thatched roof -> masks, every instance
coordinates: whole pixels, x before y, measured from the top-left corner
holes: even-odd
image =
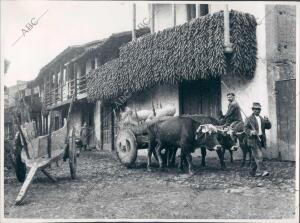
[[[230,39],[233,46],[233,52],[229,59],[224,52],[224,36],[223,11],[211,14],[193,20],[187,23],[155,33],[146,35],[121,47],[119,58],[104,65],[95,70],[91,71],[88,75],[88,99],[94,101],[99,99],[104,100],[108,100],[120,96],[125,93],[132,93],[141,91],[159,84],[167,84],[178,83],[185,80],[193,80],[218,77],[226,75],[231,75],[243,77],[249,79],[253,77],[256,67],[257,44],[256,41],[256,21],[254,16],[249,14],[235,11],[230,11]]]

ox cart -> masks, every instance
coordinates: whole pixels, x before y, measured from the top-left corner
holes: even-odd
[[[72,179],[76,179],[76,167],[77,161],[75,139],[75,129],[69,127],[69,118],[73,103],[73,99],[69,108],[67,119],[64,119],[64,124],[62,128],[52,132],[52,123],[51,119],[52,115],[52,111],[50,111],[50,129],[48,135],[37,136],[34,121],[29,121],[22,125],[18,124],[18,132],[15,138],[15,147],[13,152],[16,175],[19,182],[24,182],[16,199],[16,204],[18,205],[22,203],[37,171],[40,171],[48,177],[51,181],[56,182],[56,179],[49,174],[46,169],[52,163],[62,159],[66,160],[68,157],[71,177]],[[26,177],[26,168],[30,168],[30,169]]]
[[[149,141],[147,131],[148,126],[159,122],[164,121],[174,116],[164,116],[162,117],[158,117],[153,119],[153,120],[146,122],[139,123],[138,125],[125,125],[120,127],[118,133],[116,137],[115,144],[116,152],[119,159],[122,164],[127,167],[131,167],[135,162],[137,157],[138,150],[143,149],[147,149]]]

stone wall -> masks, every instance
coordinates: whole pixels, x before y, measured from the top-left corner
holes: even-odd
[[[269,110],[271,110],[270,117],[273,122],[274,128],[271,129],[270,139],[273,153],[273,156],[278,157],[280,152],[284,154],[286,147],[279,147],[277,132],[277,124],[276,103],[276,96],[275,85],[276,81],[295,78],[296,60],[296,7],[289,5],[266,5],[265,11],[267,16],[266,17],[266,58],[265,62],[267,66],[267,71]]]

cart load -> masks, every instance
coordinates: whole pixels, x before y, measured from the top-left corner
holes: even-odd
[[[176,112],[176,108],[173,106],[165,106],[167,107],[155,110],[146,110],[134,111],[127,107],[124,113],[121,114],[121,120],[119,124],[119,130],[115,142],[116,152],[119,159],[122,164],[127,167],[131,167],[135,163],[137,156],[138,150],[148,148],[148,137],[147,130],[148,126],[159,122],[164,121],[174,116]]]

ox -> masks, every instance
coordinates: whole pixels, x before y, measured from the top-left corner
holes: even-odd
[[[191,153],[195,151],[195,149],[204,146],[211,149],[216,150],[221,161],[222,159],[222,154],[221,149],[222,147],[218,141],[218,133],[217,128],[210,124],[202,124],[196,121],[189,117],[174,117],[165,121],[152,124],[148,128],[149,143],[148,154],[148,162],[147,167],[149,171],[151,168],[151,159],[152,153],[156,153],[159,163],[160,170],[163,168],[163,162],[161,154],[161,150],[164,148],[181,148],[181,160],[178,167],[182,170],[182,164],[185,157],[188,164],[190,174],[193,174],[193,170],[192,159]]]
[[[206,124],[211,124],[216,125],[218,132],[219,133],[217,137],[218,141],[222,146],[221,151],[219,155],[221,167],[223,169],[227,169],[224,160],[224,155],[226,150],[230,151],[231,158],[231,162],[233,162],[232,152],[235,151],[240,147],[241,147],[244,155],[246,151],[247,153],[247,148],[244,143],[241,143],[241,146],[239,142],[244,142],[243,138],[245,137],[241,134],[236,131],[242,131],[239,129],[244,123],[238,123],[238,125],[231,125],[236,128],[229,127],[223,130],[222,126],[217,126],[221,122],[212,117],[203,115],[187,115],[183,117],[191,118],[192,119],[201,125]],[[173,167],[175,164],[175,162],[177,147],[169,147],[166,151],[165,155],[163,158],[164,163],[166,163],[168,167],[172,165]],[[202,166],[206,166],[205,160],[206,158],[206,149],[213,150],[213,149],[205,145],[204,144],[201,148],[202,161],[201,164]],[[186,161],[185,156],[183,160]]]

